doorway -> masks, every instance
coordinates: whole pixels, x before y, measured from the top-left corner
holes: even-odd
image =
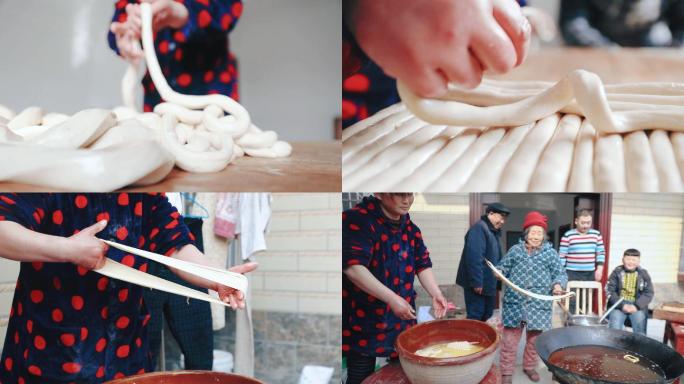
[[[610,220],[612,209],[612,195],[608,193],[600,194],[545,193],[472,193],[470,197],[470,225],[474,224],[484,214],[487,203],[500,202],[512,210],[502,230],[501,241],[504,253],[520,240],[524,217],[529,211],[536,210],[548,217],[548,236],[555,249],[558,250],[561,238],[567,230],[574,228],[574,222],[575,214],[579,208],[590,209],[593,213],[593,227],[601,232],[606,252],[605,261],[601,283],[605,285],[609,272],[608,268],[610,243]]]

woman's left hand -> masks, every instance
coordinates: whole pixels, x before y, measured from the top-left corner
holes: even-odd
[[[552,290],[553,295],[562,295],[564,292],[560,284],[555,284],[553,287],[553,292]]]
[[[156,31],[168,27],[177,29],[183,27],[187,22],[189,15],[187,8],[182,3],[172,0],[143,0],[143,2],[151,3],[153,14],[153,30]]]
[[[437,296],[439,297],[433,297],[432,300],[432,305],[433,311],[435,315],[438,319],[444,317],[446,313],[447,309],[447,300],[441,295]]]
[[[220,300],[230,305],[233,310],[240,308],[241,309],[245,307],[245,302],[244,293],[234,288],[218,284],[217,283],[215,290],[218,292]],[[257,268],[258,264],[254,262],[250,262],[227,269],[232,272],[243,274],[249,273]]]
[[[168,27],[177,29],[183,27],[187,22],[189,15],[187,8],[181,3],[171,0],[142,0],[151,4],[153,16],[152,24],[152,28],[154,32]],[[127,19],[125,23],[132,32],[135,38],[140,39],[142,32],[142,18],[140,4],[128,4],[126,7]]]

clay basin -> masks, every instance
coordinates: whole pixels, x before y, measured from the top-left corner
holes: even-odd
[[[397,339],[396,346],[402,368],[406,375],[413,384],[476,384],[481,382],[491,368],[500,340],[499,336],[494,328],[484,322],[472,320],[448,319],[446,320],[437,320],[420,324],[401,333]],[[462,341],[477,342],[485,348],[481,351],[473,354],[460,357],[440,358],[423,357],[415,354],[417,350],[435,344],[453,341]]]
[[[172,372],[157,372],[132,376],[107,382],[104,384],[265,384],[258,380],[244,376],[219,372],[207,371],[174,371]]]

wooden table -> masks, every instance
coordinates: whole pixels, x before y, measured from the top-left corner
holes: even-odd
[[[504,75],[492,75],[487,77],[510,80],[532,80],[557,81],[570,71],[577,69],[583,69],[597,73],[605,83],[615,83],[653,81],[661,81],[684,82],[684,51],[680,49],[636,48],[603,49],[581,48],[541,48],[529,54],[525,62],[519,67]]]
[[[400,363],[391,363],[377,371],[372,375],[366,378],[361,384],[411,384],[401,368]],[[490,370],[480,384],[497,384],[501,383],[501,376],[500,371],[497,365],[492,365]],[[456,379],[454,383],[458,382]]]
[[[341,188],[341,141],[332,141],[328,142],[294,142],[291,157],[277,159],[242,157],[218,173],[189,173],[175,168],[162,182],[144,187],[124,188],[129,191],[148,191],[219,192],[223,191],[238,192],[248,191],[259,192],[339,192]],[[48,188],[16,183],[0,183],[0,191],[51,191]]]

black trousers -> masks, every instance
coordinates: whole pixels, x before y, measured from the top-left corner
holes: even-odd
[[[211,370],[213,361],[213,334],[210,304],[206,302],[156,290],[145,289],[144,298],[151,315],[150,321],[148,325],[149,343],[153,367],[156,366],[161,345],[161,335],[164,317],[173,336],[177,342],[184,356],[184,368],[190,370]],[[200,291],[207,292],[207,290],[193,285],[183,280],[166,267],[157,263],[150,263],[148,272],[159,277]],[[195,244],[199,250],[203,252],[202,219],[184,218],[185,223],[196,238]]]
[[[375,369],[376,359],[374,356],[365,356],[352,351],[347,352],[347,377],[346,384],[360,384],[362,381],[373,373]]]

